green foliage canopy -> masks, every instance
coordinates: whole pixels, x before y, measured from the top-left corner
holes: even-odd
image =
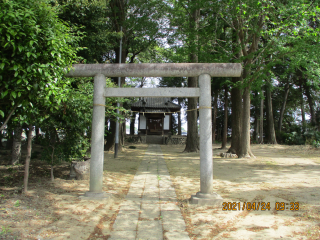
[[[51,104],[50,97],[54,96],[56,102],[60,102],[64,96],[59,90],[66,87],[67,81],[63,79],[65,68],[71,66],[75,59],[78,46],[79,35],[72,34],[69,27],[62,22],[57,16],[56,10],[44,1],[40,0],[33,1],[23,0],[16,1],[8,0],[0,1],[0,87],[1,93],[0,98],[5,110],[0,110],[2,117],[15,105],[24,106],[30,105],[32,108],[34,103],[40,101],[44,104]],[[39,98],[40,94],[43,98]],[[53,110],[52,106],[48,106]]]

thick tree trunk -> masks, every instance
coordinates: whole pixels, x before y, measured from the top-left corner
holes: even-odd
[[[27,154],[25,163],[24,180],[24,193],[26,194],[28,191],[28,185],[29,169],[31,157],[32,147],[32,130],[33,128],[31,123],[28,128],[29,128],[28,134],[27,137]]]
[[[289,86],[290,86],[288,81],[285,87],[284,97],[280,111],[280,115],[278,125],[278,131],[281,132],[282,127],[282,123],[285,109],[288,96],[289,90],[290,89]]]
[[[198,152],[199,148],[198,130],[197,119],[198,114],[196,110],[188,111],[187,115],[187,119],[188,123],[187,122],[188,129],[186,145],[184,152]],[[197,33],[199,25],[200,9],[196,5],[199,3],[195,0],[192,0],[190,4],[195,6],[190,20],[190,29],[194,29],[194,33],[189,36],[189,40],[188,44],[190,45],[190,63],[198,63],[198,55],[197,47],[198,37]],[[188,98],[188,110],[195,109],[197,109],[198,98]],[[198,77],[188,77],[188,87],[198,87]]]
[[[313,97],[311,93],[311,89],[309,84],[308,86],[308,80],[306,79],[302,70],[298,70],[297,73],[296,73],[299,79],[300,86],[301,92],[303,87],[304,91],[304,92],[307,98],[308,103],[310,111],[311,118],[310,120],[312,125],[315,126],[316,126],[316,118],[314,101]],[[306,71],[306,69],[303,70]]]
[[[236,154],[239,152],[241,137],[241,130],[242,102],[241,89],[234,86],[231,90],[231,107],[232,111],[231,120],[232,129],[231,146],[228,151],[228,153]],[[233,83],[238,83],[236,82],[241,81],[241,78],[232,78]]]
[[[188,129],[186,145],[184,152],[198,152],[199,148],[198,130],[197,119],[197,107],[198,99],[196,98],[188,98],[188,110],[194,109],[192,111],[188,111],[187,114],[187,123]],[[197,77],[189,77],[188,80],[188,87],[197,87]]]
[[[118,151],[121,152],[122,152],[123,146],[125,145],[125,141],[124,141],[126,133],[126,125],[124,120],[123,122],[119,120],[119,138]],[[121,88],[125,83],[125,77],[121,77]],[[126,57],[126,53],[125,55],[123,51],[122,53],[122,57]],[[125,63],[125,59],[123,60],[122,58],[122,63]],[[123,104],[120,104],[120,107],[123,107]],[[123,115],[123,112],[121,112],[119,113]]]
[[[218,102],[218,91],[216,90],[214,94],[213,110],[212,119],[212,142],[214,145],[216,138],[216,128],[217,118]]]
[[[243,98],[243,107],[242,114],[241,139],[239,149],[237,153],[235,154],[237,154],[239,158],[250,157],[254,157],[254,156],[251,151],[250,144],[250,86],[248,86],[244,89]]]
[[[231,113],[232,111],[231,120],[232,133],[231,138],[231,146],[228,151],[228,153],[236,154],[239,152],[240,146],[242,122],[241,123],[242,115],[242,98],[241,89],[235,85],[243,81],[242,77],[234,77],[233,76],[232,81],[234,85],[231,90]],[[233,30],[232,33],[232,37],[233,47],[232,52],[239,58],[243,57],[242,56],[242,51],[236,47],[234,46],[238,46],[240,42],[238,41],[240,40],[235,30]]]
[[[224,100],[225,104],[224,105],[224,124],[222,136],[222,144],[221,149],[226,149],[227,141],[228,122],[228,88],[226,85],[225,89],[225,93]]]
[[[119,130],[120,134],[119,139],[119,152],[121,152],[124,145],[125,145],[125,141],[123,140],[125,140],[126,130],[126,126],[125,122],[120,122],[120,126]]]
[[[222,142],[222,133],[221,128],[218,128],[217,130],[217,134],[216,138],[217,142]]]
[[[260,137],[259,140],[259,144],[263,144],[263,128],[264,112],[263,110],[264,106],[264,100],[265,99],[261,98],[260,105],[260,122],[259,126],[260,126],[259,132],[261,133],[259,133]]]
[[[276,139],[274,123],[273,112],[272,106],[271,89],[268,82],[266,86],[266,102],[267,128],[267,143],[270,144],[277,144]]]
[[[14,165],[19,163],[21,155],[21,141],[22,127],[19,125],[14,128],[14,133],[12,149],[12,157],[11,164]]]

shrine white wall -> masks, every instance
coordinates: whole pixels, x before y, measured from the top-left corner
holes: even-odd
[[[139,129],[146,129],[146,117],[145,116],[140,114],[140,118],[139,120],[140,126],[139,124]]]
[[[169,130],[170,128],[170,116],[169,115],[165,115],[164,122],[164,126],[163,130]]]

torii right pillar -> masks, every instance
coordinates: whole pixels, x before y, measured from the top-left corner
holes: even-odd
[[[201,74],[199,77],[199,86],[200,90],[199,105],[200,134],[200,191],[191,197],[190,202],[191,204],[206,205],[218,205],[222,204],[223,200],[221,196],[213,191],[213,171],[212,148],[212,124],[211,93],[211,76],[208,74]]]

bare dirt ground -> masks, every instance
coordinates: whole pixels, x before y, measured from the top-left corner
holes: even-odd
[[[214,164],[214,191],[224,198],[225,211],[220,207],[200,207],[192,205],[188,205],[186,199],[199,190],[199,156],[195,153],[188,154],[182,153],[184,146],[161,146],[173,182],[175,187],[179,203],[187,225],[189,234],[192,239],[320,239],[320,185],[319,181],[320,167],[320,150],[311,149],[307,146],[259,145],[252,145],[252,150],[256,157],[251,159],[223,158],[215,156],[224,151],[217,149],[219,145],[214,145]],[[270,211],[266,208],[270,202]]]
[[[115,160],[112,152],[105,152],[104,177],[104,186],[103,190],[114,195],[112,201],[102,200],[98,201],[80,200],[79,196],[85,193],[89,188],[89,183],[85,180],[69,180],[70,164],[63,164],[55,169],[56,178],[53,183],[50,180],[50,167],[39,161],[31,160],[31,166],[29,190],[30,190],[28,195],[21,194],[23,182],[23,166],[0,166],[0,239],[72,239],[76,240],[83,239],[107,239],[121,203],[126,195],[138,167],[144,155],[147,145],[136,145],[136,149],[125,148],[123,152]]]
[[[199,190],[199,153],[182,153],[184,146],[175,146],[161,145],[162,151],[175,188],[178,199],[178,204],[182,212],[187,225],[187,230],[191,239],[320,239],[320,186],[319,182],[320,166],[320,151],[312,149],[308,146],[258,145],[252,145],[252,151],[257,157],[253,159],[246,159],[222,158],[215,155],[224,151],[217,149],[219,145],[214,145],[214,191],[221,195],[224,199],[226,211],[219,207],[204,206],[200,207],[188,204],[187,200]],[[146,149],[147,145],[137,144],[135,149],[126,148],[117,159],[113,159],[113,153],[106,152],[105,159],[104,191],[115,195],[112,201],[95,201],[81,200],[77,197],[89,189],[88,181],[68,180],[69,164],[65,163],[55,169],[56,180],[50,182],[50,171],[49,166],[40,161],[32,159],[29,189],[29,195],[22,195],[23,175],[23,166],[13,166],[2,165],[6,162],[7,154],[4,150],[0,152],[0,216],[0,239],[108,239],[110,233],[120,205],[126,194]],[[248,203],[255,204],[256,210],[250,210]],[[265,211],[260,210],[265,203]]]

